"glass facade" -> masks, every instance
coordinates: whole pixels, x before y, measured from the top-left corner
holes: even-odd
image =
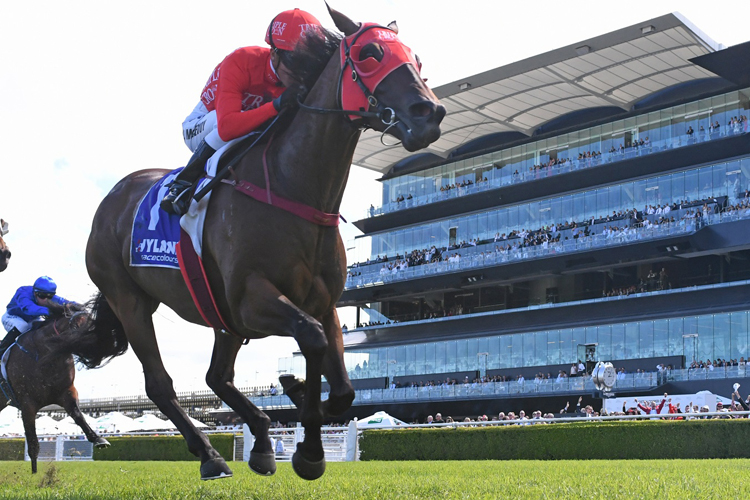
[[[586,167],[726,136],[732,134],[747,132],[748,122],[733,124],[731,120],[747,114],[750,107],[750,88],[640,115],[475,157],[447,164],[383,181],[382,207],[368,212],[368,217],[418,205],[435,202],[484,190]],[[579,158],[590,153],[597,153],[595,158]],[[446,186],[464,185],[464,187],[445,190]],[[555,163],[555,168],[545,169],[539,167]],[[642,139],[648,146],[636,146]],[[402,196],[404,201],[396,202]]]
[[[578,346],[585,343],[597,343],[598,360],[615,362],[621,360],[683,355],[688,364],[695,360],[748,358],[748,322],[750,311],[737,312],[612,324],[577,328],[558,329],[408,345],[346,350],[345,359],[350,378],[367,378],[433,374],[478,370],[483,373],[492,369],[530,367],[550,365],[571,364],[579,359]],[[292,358],[285,358],[289,370],[300,369],[293,366]],[[304,376],[303,369],[298,374]]]
[[[484,212],[415,225],[360,238],[355,241],[355,255],[350,255],[349,261],[359,263],[386,255],[390,257],[432,247],[445,248],[459,244],[463,241],[492,239],[495,235],[525,229],[534,231],[546,226],[573,221],[579,223],[608,216],[615,212],[625,211],[634,209],[643,210],[645,206],[689,202],[709,198],[726,196],[730,204],[738,201],[750,186],[750,157],[739,159],[684,171],[637,180],[547,199],[489,210]]]

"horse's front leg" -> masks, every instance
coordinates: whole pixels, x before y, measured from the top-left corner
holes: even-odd
[[[248,464],[252,471],[261,475],[271,475],[275,473],[276,467],[275,455],[272,449],[268,431],[270,426],[270,419],[234,386],[234,369],[237,354],[242,345],[242,339],[236,336],[215,329],[215,342],[210,367],[206,376],[207,384],[221,400],[227,403],[248,425],[255,439]]]
[[[72,418],[77,425],[81,428],[88,441],[92,443],[98,448],[105,448],[110,446],[109,441],[98,435],[89,425],[86,421],[79,407],[77,390],[72,384],[69,389],[63,394],[60,404]]]
[[[328,343],[321,323],[297,307],[272,284],[268,280],[254,274],[245,281],[245,300],[239,310],[242,322],[248,329],[271,335],[292,336],[297,342],[306,360],[306,378],[304,400],[299,409],[300,420],[305,430],[304,442],[298,444],[297,449],[292,458],[293,469],[303,479],[313,480],[318,478],[325,472],[325,460],[320,431],[323,420],[323,415],[320,402],[321,396],[321,385],[322,363],[328,347]]]
[[[25,405],[21,408],[22,418],[28,451],[31,462],[32,472],[33,474],[37,473],[37,461],[40,447],[39,444],[35,426],[35,421],[37,409],[27,405]]]
[[[328,399],[322,403],[324,417],[338,416],[350,408],[355,396],[354,391],[346,370],[343,357],[344,351],[342,334],[336,310],[334,309],[324,317],[322,322],[328,343],[322,369],[331,388]],[[280,382],[286,394],[299,409],[306,403],[304,397],[306,386],[305,382],[298,379],[292,374],[284,374],[279,377]]]

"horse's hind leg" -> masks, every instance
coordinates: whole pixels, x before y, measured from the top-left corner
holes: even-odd
[[[110,443],[104,438],[98,435],[89,425],[86,421],[79,407],[77,390],[72,384],[69,389],[63,394],[61,404],[66,411],[72,418],[77,425],[81,428],[88,441],[92,443],[98,448],[105,448],[110,446]]]
[[[114,295],[114,297],[106,296],[122,323],[127,337],[133,350],[143,366],[147,395],[156,405],[174,424],[186,440],[190,452],[201,459],[201,479],[205,480],[231,477],[232,473],[223,458],[211,445],[207,437],[191,423],[186,413],[179,405],[172,381],[165,368],[161,359],[151,317],[156,307],[146,307],[153,302],[149,297],[135,293]]]
[[[325,415],[337,416],[341,414],[350,408],[355,396],[355,393],[345,367],[343,354],[344,350],[341,329],[336,310],[334,309],[323,318],[323,326],[328,342],[328,346],[323,363],[323,373],[331,388],[328,399],[322,405]]]
[[[235,410],[242,419],[250,428],[255,440],[248,464],[252,471],[261,475],[273,475],[276,470],[275,456],[271,446],[268,432],[270,425],[270,418],[245,397],[234,385],[234,368],[237,354],[242,345],[242,340],[238,337],[215,330],[215,342],[210,367],[206,376],[206,382],[219,398]]]
[[[305,392],[302,405],[299,409],[300,420],[305,430],[305,440],[298,444],[292,459],[293,468],[301,478],[311,480],[319,478],[325,472],[325,459],[320,430],[323,420],[321,405],[321,368],[328,345],[321,323],[297,307],[272,284],[267,280],[256,275],[252,275],[245,280],[245,299],[240,308],[242,322],[248,329],[267,334],[294,337],[306,360],[306,373]]]
[[[22,414],[22,421],[24,426],[25,436],[33,474],[37,473],[37,461],[40,447],[39,444],[35,426],[36,409],[26,406],[21,408]]]

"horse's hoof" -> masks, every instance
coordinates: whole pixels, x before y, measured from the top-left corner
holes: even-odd
[[[250,458],[248,464],[251,471],[263,476],[269,476],[274,474],[277,468],[276,465],[275,456],[273,452],[261,453],[250,451]]]
[[[301,478],[308,480],[314,480],[320,478],[325,471],[326,463],[325,458],[318,461],[309,461],[303,457],[299,451],[295,451],[292,457],[292,465],[295,472]]]
[[[210,480],[231,477],[233,474],[223,458],[219,457],[219,458],[210,459],[201,465],[200,470],[202,480]]]
[[[278,377],[284,391],[284,394],[288,397],[297,408],[301,408],[304,404],[305,382],[296,378],[294,375],[289,374],[285,374]]]
[[[111,445],[107,439],[100,437],[98,437],[94,443],[94,446],[97,448],[104,449],[102,448],[107,448]]]

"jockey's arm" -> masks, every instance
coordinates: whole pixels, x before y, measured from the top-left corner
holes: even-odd
[[[266,102],[255,108],[243,112],[243,100],[247,98],[246,94],[251,85],[250,76],[247,70],[243,68],[240,59],[231,55],[222,62],[220,75],[216,92],[216,107],[218,132],[221,139],[226,142],[245,135],[255,130],[261,125],[278,114],[271,101]]]
[[[77,302],[66,299],[57,295],[56,295],[50,300],[55,304],[57,304],[62,307],[65,312],[73,312],[83,310],[85,306]]]
[[[44,306],[38,305],[34,299],[33,292],[29,286],[29,290],[17,294],[15,300],[16,306],[21,310],[23,314],[28,316],[28,317],[43,316],[49,315],[49,309]]]

